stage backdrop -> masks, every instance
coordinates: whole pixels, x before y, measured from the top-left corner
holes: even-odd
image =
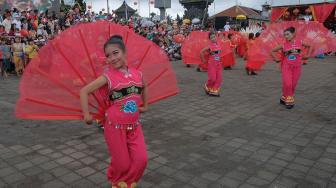
[[[38,9],[40,12],[48,10],[51,12],[52,11],[59,12],[60,6],[60,0],[0,0],[0,6],[1,12],[4,12],[5,9],[11,9],[15,7],[16,8],[22,11],[23,10],[31,9],[30,10]]]

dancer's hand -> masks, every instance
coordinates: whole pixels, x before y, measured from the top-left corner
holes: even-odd
[[[309,57],[308,56],[304,56],[303,55],[302,60],[308,60]]]
[[[148,107],[139,107],[139,111],[142,113],[148,111]]]
[[[274,59],[275,62],[278,63],[282,60],[279,59]]]
[[[93,118],[91,114],[87,114],[85,115],[84,116],[84,122],[89,125],[92,124]]]

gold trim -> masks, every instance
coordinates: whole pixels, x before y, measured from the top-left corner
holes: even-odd
[[[286,102],[285,100],[286,104],[293,104],[294,102],[294,97],[292,96],[287,96],[286,98]]]
[[[126,182],[122,181],[123,182],[119,182],[118,185],[120,188],[127,188],[128,187]]]

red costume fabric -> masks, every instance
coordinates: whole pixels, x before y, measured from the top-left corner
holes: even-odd
[[[128,67],[137,69],[143,73],[143,78],[147,85],[149,101],[151,103],[158,101],[178,93],[176,77],[166,54],[155,44],[136,34],[131,30],[124,26],[110,23],[106,21],[101,21],[93,23],[81,24],[72,27],[63,32],[51,41],[40,50],[38,55],[27,67],[22,77],[20,84],[20,97],[17,102],[16,107],[16,113],[17,117],[27,119],[54,119],[58,120],[71,119],[82,119],[82,113],[79,100],[79,93],[80,89],[101,75],[106,67],[105,58],[103,50],[104,43],[108,40],[110,36],[117,34],[123,37],[124,42],[126,45]],[[104,114],[109,104],[106,100],[105,96],[107,88],[96,91],[89,99],[90,111],[94,118],[100,120],[104,120]]]
[[[202,66],[205,68],[205,65],[200,65],[202,64],[201,55],[200,57],[201,50],[208,46],[210,42],[209,37],[209,32],[208,32],[195,31],[191,32],[182,45],[181,51],[182,55],[182,59],[184,64],[194,64]],[[222,50],[220,56],[222,57],[229,53],[231,49],[228,49],[224,48],[224,44],[220,42],[219,38],[217,43],[221,46]],[[206,54],[206,59],[208,58],[208,54]]]
[[[322,53],[332,52],[336,51],[336,47],[335,43],[336,41],[336,37],[327,29],[321,23],[315,22],[293,21],[289,21],[287,22],[275,23],[269,26],[260,36],[256,41],[253,48],[250,48],[247,53],[248,53],[249,60],[258,61],[261,63],[265,61],[269,61],[273,60],[269,52],[274,48],[278,46],[282,46],[285,41],[284,34],[284,30],[290,27],[294,27],[296,30],[295,35],[296,39],[302,41],[311,46],[312,50],[312,57]],[[262,68],[263,64],[256,65],[256,67]]]

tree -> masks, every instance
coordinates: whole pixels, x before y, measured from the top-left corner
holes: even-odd
[[[70,8],[71,10],[71,5],[69,5],[65,4],[64,0],[61,0],[60,11],[62,11],[66,13],[69,12]]]
[[[180,17],[178,13],[176,19],[176,20],[179,24],[182,23],[182,19]]]
[[[75,8],[78,7],[81,12],[86,12],[86,3],[82,0],[75,0],[73,7],[71,5],[65,4],[64,0],[61,0],[60,10],[66,13],[70,11],[70,10]]]
[[[75,0],[74,8],[77,6],[80,10],[82,12],[86,12],[86,3],[82,0]]]
[[[140,17],[139,13],[137,12],[132,15],[135,17]]]
[[[150,12],[151,20],[155,15],[156,17],[156,13],[152,12],[151,14]]]
[[[167,14],[166,20],[167,18],[167,22],[170,26],[172,20],[172,16],[168,15]]]

